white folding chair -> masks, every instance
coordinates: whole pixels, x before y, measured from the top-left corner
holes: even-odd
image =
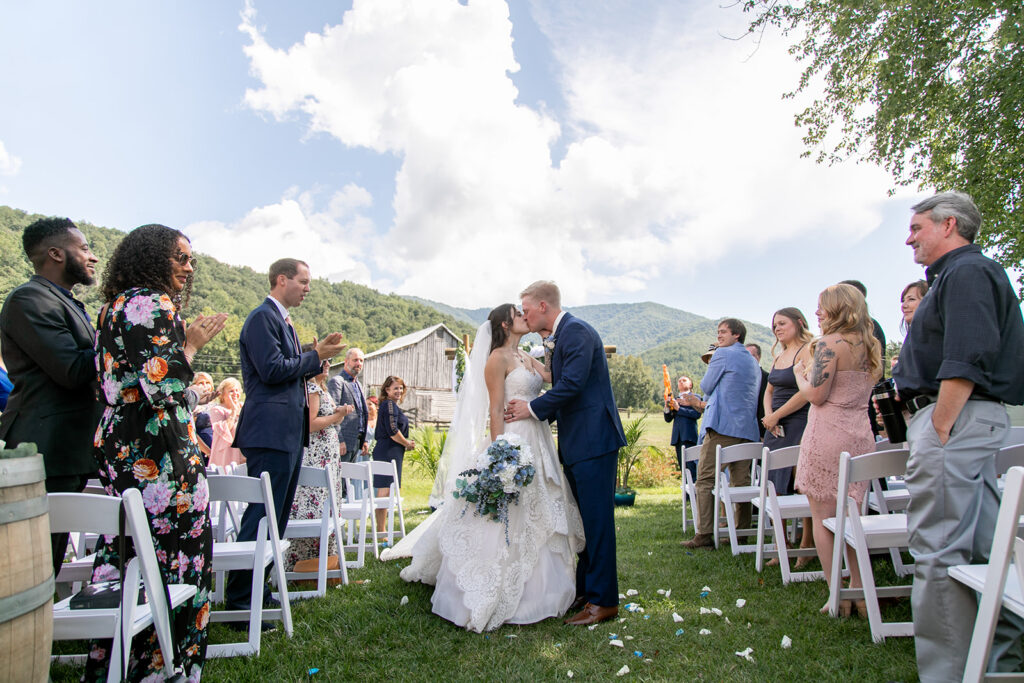
[[[297,485],[325,489],[325,492],[319,518],[309,519],[290,519],[284,537],[288,539],[319,538],[318,572],[303,572],[291,571],[286,573],[286,579],[293,580],[317,579],[316,590],[291,592],[290,597],[298,599],[325,596],[328,578],[341,578],[343,584],[349,584],[344,553],[344,538],[342,534],[338,506],[335,493],[335,478],[330,468],[317,468],[301,466]],[[335,537],[339,555],[339,570],[327,570],[329,539]]]
[[[963,678],[964,683],[1007,678],[1007,675],[985,675],[997,621],[1002,607],[1024,618],[1024,541],[1016,536],[1020,517],[1024,506],[1024,466],[1010,468],[1006,476],[1006,484],[999,510],[988,564],[952,566],[948,571],[949,577],[966,585],[981,595]]]
[[[346,500],[338,506],[338,516],[346,521],[347,531],[347,540],[344,545],[345,550],[355,550],[357,554],[356,560],[346,562],[347,568],[360,568],[364,566],[367,541],[367,527],[374,524],[371,504],[372,478],[368,462],[352,463],[342,461],[339,465],[339,476],[345,481]],[[355,483],[362,483],[362,493],[357,497]],[[357,523],[359,531],[358,542],[356,540],[354,527]],[[376,550],[372,535],[369,541]]]
[[[207,478],[211,501],[236,502],[264,505],[265,515],[259,522],[255,541],[214,541],[212,570],[220,578],[228,570],[252,570],[252,580],[249,610],[223,610],[211,612],[211,620],[215,622],[234,621],[248,621],[248,640],[235,643],[208,645],[207,657],[221,657],[259,655],[260,650],[262,620],[267,619],[282,619],[287,637],[292,637],[293,629],[289,597],[283,566],[283,553],[289,544],[279,538],[276,513],[268,473],[264,472],[259,479],[246,476],[212,475]],[[263,609],[264,571],[270,565],[278,589],[279,609]]]
[[[882,622],[878,597],[910,596],[911,585],[876,587],[871,560],[871,551],[898,552],[910,543],[906,514],[883,514],[862,516],[859,507],[849,493],[851,485],[885,477],[905,474],[909,450],[901,449],[869,453],[854,457],[845,452],[841,453],[837,494],[836,517],[824,520],[824,526],[835,534],[830,582],[829,611],[832,616],[837,616],[840,601],[846,599],[863,599],[866,604],[872,637],[875,642],[883,642],[886,637],[913,636],[913,622]],[[842,588],[840,580],[847,546],[855,552],[864,588]],[[906,573],[913,570],[912,564],[903,568]]]
[[[799,494],[778,496],[774,484],[767,475],[772,471],[796,466],[801,446],[795,445],[765,452],[761,468],[760,495],[752,503],[759,511],[757,523],[757,545],[755,567],[758,572],[762,572],[764,557],[778,557],[784,585],[794,581],[811,581],[825,578],[822,571],[790,571],[790,556],[815,556],[815,548],[802,548],[788,549],[785,540],[785,525],[787,520],[796,520],[812,516],[807,495]],[[766,528],[771,529],[772,543],[766,545],[764,537]]]
[[[375,556],[379,558],[379,541],[382,534],[386,534],[387,542],[389,547],[394,545],[396,534],[394,522],[395,514],[397,509],[400,527],[397,537],[402,539],[405,535],[404,513],[399,489],[396,462],[392,460],[387,462],[377,461],[367,461],[372,476],[383,476],[390,477],[389,493],[383,497],[377,496],[376,489],[370,492],[372,510],[387,509],[386,523],[387,531],[377,529],[375,515],[371,515],[375,550]]]
[[[726,533],[730,541],[732,554],[737,555],[741,553],[756,552],[756,545],[739,546],[738,537],[748,537],[756,535],[756,529],[736,529],[734,505],[749,503],[760,496],[760,486],[755,476],[756,468],[767,449],[759,442],[749,442],[726,447],[716,446],[716,484],[713,489],[714,505],[714,516],[713,523],[715,547],[719,546],[720,540]],[[751,484],[746,486],[734,486],[730,484],[728,474],[721,469],[730,463],[751,461]],[[720,502],[725,508],[727,526],[725,530],[719,529],[720,513]]]
[[[691,524],[696,531],[698,524],[698,510],[695,483],[690,472],[686,467],[687,462],[699,462],[701,448],[700,444],[683,449],[683,459],[681,491],[682,525],[684,534]],[[688,519],[687,508],[688,501],[691,514],[692,519]]]
[[[901,477],[890,477],[886,479],[887,489],[882,489],[881,480],[872,481],[867,493],[864,498],[861,513],[866,514],[871,510],[883,514],[902,511],[909,507],[910,497],[909,492]],[[875,452],[904,449],[906,443],[891,444],[888,439],[881,439],[875,443]]]
[[[123,503],[125,514],[125,533],[132,538],[136,554],[125,566],[120,608],[90,609],[70,609],[71,597],[53,605],[53,640],[77,640],[109,637],[113,639],[107,681],[118,681],[124,679],[134,636],[150,626],[154,626],[164,661],[164,673],[171,675],[175,667],[175,651],[170,616],[172,610],[192,600],[198,591],[196,586],[184,584],[170,584],[165,591],[141,494],[137,489],[128,489],[119,497],[80,493],[53,493],[48,495],[50,529],[55,533],[88,531],[93,533],[115,536],[119,535],[119,512]],[[83,663],[88,655],[54,655],[53,661]],[[144,604],[137,604],[140,587],[144,587],[147,600]]]

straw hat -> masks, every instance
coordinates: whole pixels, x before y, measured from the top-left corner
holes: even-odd
[[[711,358],[717,348],[717,344],[710,344],[708,349],[703,355],[702,353],[701,359],[705,364],[709,364]]]

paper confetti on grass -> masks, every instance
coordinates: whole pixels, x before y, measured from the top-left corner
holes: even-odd
[[[701,590],[705,593],[709,593],[711,592],[711,588],[710,587],[705,585]]]
[[[684,629],[680,628],[675,632],[676,637],[684,634]]]
[[[409,603],[409,598],[406,594],[404,597],[403,595],[400,601],[400,605],[404,606],[405,605]]]
[[[632,589],[628,589],[625,595],[628,597],[635,596],[639,594],[638,590]]]
[[[678,614],[679,613],[673,612],[672,615],[673,621],[676,623],[680,623],[683,621],[683,617]]]
[[[665,592],[665,597],[668,598],[670,597],[672,592],[671,589],[670,589]]]
[[[710,611],[714,614],[718,616],[722,616],[722,610],[718,608],[713,607]]]
[[[621,648],[625,646],[624,645],[623,641],[618,639],[613,639],[609,641],[609,645],[612,646]]]
[[[700,636],[701,635],[710,635],[711,631],[705,628],[699,631]]]
[[[781,642],[781,647],[784,649],[790,649],[792,646],[792,640],[788,635],[784,635]]]
[[[587,627],[591,632],[597,628],[598,624],[592,624]]]
[[[622,600],[626,598],[625,594],[621,593],[619,593],[618,596],[619,600]]]
[[[735,652],[735,655],[753,663],[754,661],[752,656],[753,648],[747,647],[746,649],[740,652]]]
[[[665,595],[665,589],[659,589],[655,592],[660,595]]]
[[[627,611],[637,613],[642,613],[646,610],[637,603],[627,603],[624,607]]]
[[[643,653],[640,651],[635,651],[633,652],[634,656],[635,656],[642,659],[643,657]]]
[[[629,641],[634,640],[634,636],[628,635],[626,637],[625,635],[625,640]]]
[[[572,670],[568,670],[567,672],[567,676],[568,678],[572,678],[574,677],[574,673]]]
[[[746,605],[746,600],[741,598],[737,599],[735,604],[737,608],[742,608]]]
[[[630,673],[630,671],[629,666],[625,665],[615,674],[620,677]]]

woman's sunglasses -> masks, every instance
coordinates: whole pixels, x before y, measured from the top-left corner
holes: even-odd
[[[180,266],[190,265],[194,268],[196,264],[196,260],[194,256],[179,251],[172,259],[176,261]]]

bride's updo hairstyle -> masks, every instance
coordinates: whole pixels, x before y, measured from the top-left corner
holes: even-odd
[[[510,335],[512,326],[514,319],[514,305],[510,303],[500,305],[492,310],[488,315],[488,319],[491,325],[491,332],[492,338],[489,353],[505,344]]]

